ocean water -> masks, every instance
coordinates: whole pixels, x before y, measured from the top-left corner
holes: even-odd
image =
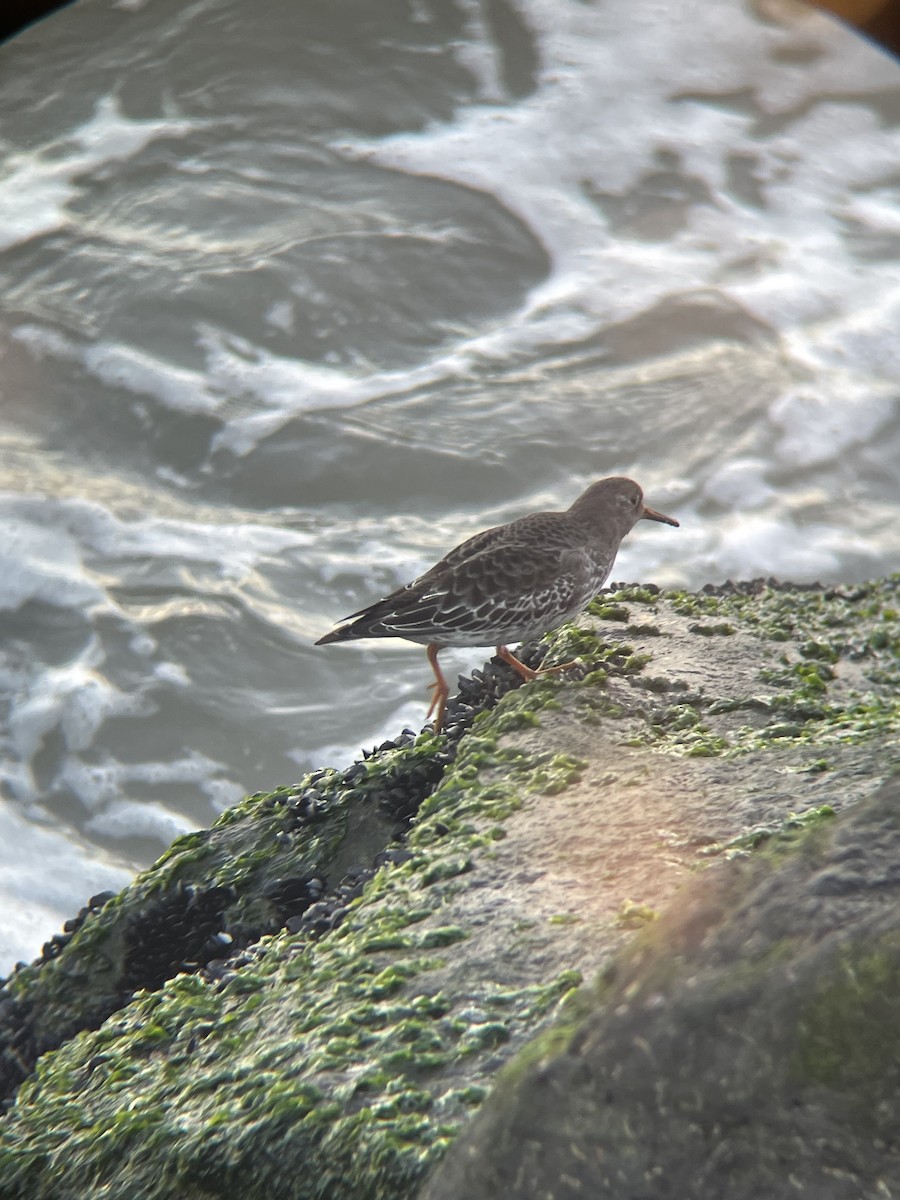
[[[424,720],[429,674],[422,649],[399,642],[313,647],[334,621],[408,580],[466,535],[537,508],[566,506],[594,478],[627,472],[682,528],[640,526],[623,546],[613,578],[689,585],[760,575],[838,583],[886,573],[900,564],[900,65],[829,18],[784,1],[614,0],[271,0],[263,20],[242,0],[80,0],[0,48],[0,969],[26,958],[95,891],[122,885],[180,832],[203,826],[245,793],[295,781],[309,767],[346,764],[362,748]],[[447,651],[448,671],[471,669],[485,654]]]

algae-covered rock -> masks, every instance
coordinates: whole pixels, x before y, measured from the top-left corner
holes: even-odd
[[[327,881],[343,881],[347,892],[362,890],[346,883],[356,864],[372,862],[390,839],[397,822],[394,801],[398,790],[406,804],[431,790],[441,775],[447,756],[431,748],[417,749],[408,735],[406,748],[394,747],[344,772],[319,771],[298,785],[251,797],[224,814],[212,829],[180,837],[159,861],[118,895],[95,896],[62,933],[49,940],[39,961],[16,972],[6,983],[0,1003],[0,1099],[11,1096],[39,1056],[81,1030],[96,1028],[105,1018],[125,1005],[137,989],[153,990],[179,972],[195,971],[301,918],[328,893],[330,920],[336,906]]]
[[[844,591],[743,585],[694,594],[620,588],[535,652],[558,662],[579,655],[583,668],[518,687],[501,666],[464,685],[442,736],[405,734],[344,772],[323,772],[227,812],[212,830],[183,840],[121,895],[91,909],[35,963],[8,979],[0,1004],[8,1088],[23,1083],[0,1125],[0,1196],[5,1200],[186,1200],[221,1197],[353,1200],[411,1196],[487,1095],[499,1069],[554,1018],[558,1003],[654,921],[685,881],[715,859],[741,857],[785,841],[869,793],[896,765],[900,670],[897,578]]]
[[[575,997],[566,1021],[507,1068],[488,1103],[421,1193],[421,1200],[539,1200],[566,1200],[570,1197],[727,1200],[859,1200],[900,1195],[900,776],[866,801],[810,831],[788,850],[777,844],[750,857],[718,865],[683,891],[668,914],[607,972],[601,983]]]

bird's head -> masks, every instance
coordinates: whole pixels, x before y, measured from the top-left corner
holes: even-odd
[[[635,481],[625,477],[610,477],[592,484],[572,505],[570,511],[590,523],[593,529],[604,528],[616,529],[621,539],[629,532],[639,519],[647,519],[679,527],[679,521],[644,504],[643,491]]]

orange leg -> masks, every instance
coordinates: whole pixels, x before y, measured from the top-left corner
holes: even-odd
[[[434,730],[437,734],[441,731],[446,704],[449,694],[449,687],[437,661],[437,656],[441,647],[430,643],[427,647],[427,656],[435,676],[435,682],[429,686],[435,691],[426,717],[426,721],[437,709],[434,724]]]
[[[441,731],[447,702],[449,695],[449,687],[438,663],[437,657],[441,647],[430,643],[427,647],[427,656],[435,677],[435,682],[428,686],[434,693],[426,716],[428,720],[435,711],[434,730],[437,734]],[[541,675],[557,673],[579,665],[576,660],[546,668],[535,670],[525,665],[505,646],[496,646],[496,654],[509,665],[526,681],[530,681]]]
[[[529,668],[523,663],[505,646],[496,646],[496,654],[509,665],[526,681],[532,680],[541,675],[560,672],[581,664],[575,660],[562,664],[536,670]]]

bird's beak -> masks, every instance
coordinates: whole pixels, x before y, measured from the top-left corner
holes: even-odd
[[[659,522],[668,524],[675,527],[679,527],[679,523],[675,518],[661,513],[645,505],[644,504],[639,519],[648,519]]]

